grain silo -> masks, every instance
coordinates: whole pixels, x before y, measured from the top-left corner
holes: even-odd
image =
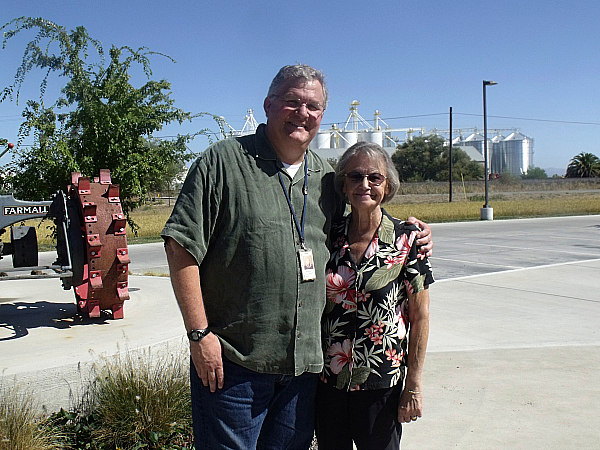
[[[316,137],[316,148],[320,149],[327,148],[331,148],[331,140],[330,133],[328,132],[319,132]]]
[[[380,119],[380,112],[377,110],[375,110],[374,115],[374,124],[372,128],[368,128],[360,131],[358,138],[360,141],[364,141],[377,144],[383,147],[383,133],[381,127],[379,123]]]
[[[472,134],[465,139],[464,140],[461,145],[467,145],[475,147],[479,152],[479,153],[483,155],[484,151],[484,137],[480,134],[476,132]]]
[[[504,156],[502,152],[502,143],[505,138],[502,134],[496,134],[491,140],[491,146],[487,146],[490,151],[490,172],[493,173],[500,174],[505,171],[506,163]]]
[[[513,132],[501,142],[501,148],[502,158],[505,162],[503,173],[509,173],[515,175],[520,175],[526,173],[533,164],[533,140],[519,132]]]
[[[348,148],[358,142],[358,131],[352,130],[348,131],[345,131],[341,132],[342,139],[341,139],[340,143],[340,147]]]

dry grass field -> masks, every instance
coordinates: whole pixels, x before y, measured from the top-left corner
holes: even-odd
[[[600,214],[600,179],[577,180],[549,179],[528,181],[514,180],[507,181],[494,180],[489,183],[489,204],[494,210],[494,219]],[[484,203],[484,182],[473,182],[469,183],[454,183],[453,202],[449,202],[448,183],[419,183],[403,184],[401,190],[391,202],[385,206],[389,213],[401,219],[413,215],[429,223],[480,220],[480,209]],[[162,203],[145,206],[135,211],[131,216],[141,226],[137,237],[131,237],[130,242],[152,238],[158,235],[172,207]]]
[[[493,210],[494,219],[579,215],[600,214],[600,178],[579,180],[567,179],[525,180],[514,179],[504,180],[492,180],[489,184],[489,203]],[[455,182],[453,186],[453,201],[449,203],[448,184],[428,182],[422,183],[405,183],[392,201],[385,206],[386,210],[395,217],[405,218],[411,215],[430,223],[480,220],[480,209],[484,203],[484,183],[481,181],[464,183]],[[128,240],[130,244],[160,240],[159,235],[175,201],[160,200],[149,203],[133,212],[131,216],[139,226],[137,237],[128,229]],[[41,250],[52,246],[51,231],[51,221],[37,221],[26,223],[38,227],[37,232]],[[1,237],[3,241],[11,240],[8,232]]]
[[[490,181],[488,193],[489,204],[493,209],[494,219],[600,214],[600,179],[595,178],[577,180],[569,179],[523,180],[515,178]],[[480,209],[485,202],[484,182],[453,182],[452,203],[449,202],[449,190],[448,183],[411,183],[403,184],[398,195],[385,207],[395,217],[403,218],[413,215],[429,223],[459,221],[480,220]]]
[[[509,193],[489,195],[489,204],[493,208],[494,219],[579,215],[600,214],[600,190],[595,191],[577,191],[542,193]],[[447,194],[412,194],[396,196],[389,204],[384,205],[387,211],[395,217],[404,218],[412,215],[431,223],[480,220],[480,209],[484,203],[484,195],[470,195],[467,199],[456,197],[449,203]],[[130,242],[158,236],[172,208],[164,204],[158,204],[138,209],[131,215],[140,226],[137,239],[133,236],[129,238]]]
[[[493,215],[494,219],[561,216],[595,214],[600,214],[600,191],[595,192],[550,194],[522,195],[489,195],[489,204],[493,209]],[[421,200],[413,198],[409,201],[402,203],[402,196],[392,201],[386,208],[390,214],[396,217],[403,218],[413,215],[424,221],[431,223],[476,220],[480,220],[480,209],[484,203],[484,196],[471,196],[469,200],[447,202],[440,202],[430,199]]]

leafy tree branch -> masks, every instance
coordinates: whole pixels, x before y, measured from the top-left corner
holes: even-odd
[[[120,185],[120,192],[124,211],[128,212],[143,202],[152,184],[164,178],[164,173],[172,173],[172,167],[180,167],[195,156],[187,148],[187,144],[198,134],[209,134],[207,129],[194,134],[183,134],[171,140],[159,140],[152,135],[170,123],[182,123],[192,118],[191,114],[175,107],[168,80],[152,80],[150,57],[155,55],[171,58],[143,47],[135,50],[127,46],[117,47],[111,46],[107,58],[100,42],[90,36],[85,28],[80,26],[69,32],[63,27],[41,18],[22,17],[11,21],[0,28],[4,33],[2,49],[6,49],[8,42],[19,33],[34,30],[38,32],[26,46],[20,66],[16,70],[13,84],[4,88],[0,96],[0,102],[7,100],[18,102],[22,86],[28,74],[36,68],[44,73],[40,88],[40,101],[28,100],[25,108],[12,161],[4,169],[4,188],[10,187],[19,197],[31,200],[49,198],[57,189],[63,189],[69,181],[71,171],[78,171],[87,176],[97,176],[101,168],[110,169],[113,182]],[[46,107],[45,96],[49,78],[52,73],[66,80],[58,99]],[[140,66],[148,80],[139,87],[132,86],[130,72],[134,66]],[[23,141],[30,136],[35,140],[32,147],[23,147]]]

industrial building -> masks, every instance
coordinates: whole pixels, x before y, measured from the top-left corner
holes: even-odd
[[[517,128],[512,129],[496,129],[488,130],[488,146],[490,166],[490,173],[495,174],[500,174],[507,173],[513,175],[518,175],[525,174],[529,168],[534,166],[533,159],[533,139],[521,133]],[[475,128],[472,133],[463,139],[463,133],[469,129],[452,130],[454,135],[457,131],[460,135],[453,140],[453,145],[461,147],[465,146],[474,147],[483,159],[484,147],[484,137]],[[507,138],[503,134],[508,132]],[[489,138],[490,135],[494,137]]]
[[[321,129],[309,147],[325,159],[338,159],[350,146],[359,141],[375,142],[392,154],[397,150],[397,146],[417,136],[437,135],[443,137],[448,145],[450,137],[450,130],[434,129],[427,131],[425,127],[393,128],[381,119],[379,111],[375,110],[372,125],[357,112],[360,102],[355,100],[350,103],[350,115],[342,127],[334,124],[327,129]],[[525,174],[529,168],[534,166],[533,139],[523,134],[516,128],[509,129],[488,129],[488,145],[490,173],[518,175]],[[472,160],[484,163],[484,136],[475,128],[452,129],[452,138],[453,146],[458,146],[469,155]],[[221,136],[238,136],[253,133],[258,125],[250,108],[247,113],[244,127],[238,131],[234,129],[221,117]]]
[[[424,127],[414,128],[392,128],[380,118],[380,113],[376,109],[374,113],[373,126],[358,113],[359,100],[350,102],[350,114],[343,127],[339,127],[335,123],[328,129],[321,129],[311,143],[310,148],[324,158],[339,158],[347,148],[357,142],[362,141],[377,143],[392,154],[397,150],[397,146],[405,141],[409,141],[416,135],[428,135]]]

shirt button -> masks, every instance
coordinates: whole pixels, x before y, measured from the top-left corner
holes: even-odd
[[[301,332],[298,332],[297,334],[297,338],[300,338],[301,336]]]
[[[298,306],[301,307],[303,306],[302,300],[301,302],[300,300]]]

